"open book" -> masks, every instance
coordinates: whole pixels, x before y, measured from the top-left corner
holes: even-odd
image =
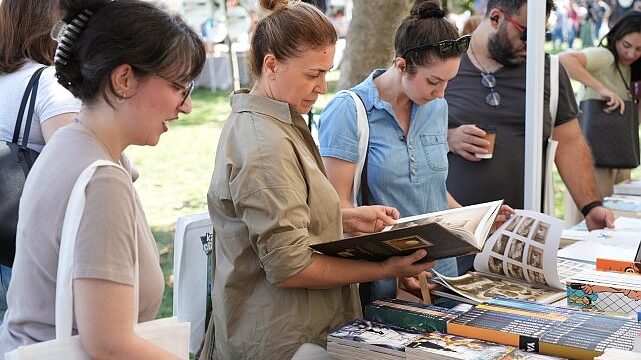
[[[557,261],[557,255],[563,222],[553,217],[527,210],[518,210],[513,217],[500,228],[487,240],[481,253],[476,256],[474,266],[476,271],[457,277],[448,277],[437,274],[437,281],[455,293],[451,294],[443,291],[433,290],[432,294],[453,298],[460,301],[478,303],[486,301],[493,297],[507,297],[546,303],[551,303],[565,297],[565,278],[592,266],[588,264],[566,260]]]
[[[502,204],[502,200],[399,219],[397,224],[387,227],[380,232],[366,235],[348,238],[326,243],[311,245],[312,248],[324,254],[353,259],[363,259],[373,261],[380,261],[393,256],[408,255],[419,249],[427,249],[428,255],[420,261],[428,261],[473,253],[481,251]]]

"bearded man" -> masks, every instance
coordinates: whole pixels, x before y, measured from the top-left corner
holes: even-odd
[[[522,208],[524,199],[524,174],[525,130],[527,0],[489,0],[484,18],[478,28],[473,32],[470,46],[467,53],[463,55],[457,76],[449,82],[445,95],[449,108],[449,120],[448,143],[450,148],[447,187],[450,193],[463,205],[467,205],[499,199],[505,199],[506,203],[514,208]],[[559,142],[555,159],[557,167],[574,200],[584,214],[589,229],[613,227],[613,218],[611,212],[604,208],[594,180],[594,170],[591,155],[578,123],[576,102],[567,72],[559,65],[559,94],[553,136]],[[497,131],[492,159],[478,159],[474,153],[487,153],[488,141],[483,138],[485,132],[481,129],[482,125],[493,125]],[[549,56],[545,57],[544,108],[549,109]],[[544,142],[548,139],[552,125],[550,112],[546,110],[544,114]],[[554,9],[553,0],[546,0],[546,16]]]

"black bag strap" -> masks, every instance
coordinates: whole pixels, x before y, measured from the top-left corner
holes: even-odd
[[[22,141],[21,147],[26,148],[28,141],[31,126],[38,86],[40,76],[46,67],[41,67],[34,72],[26,88],[22,98],[14,130],[12,142],[17,144],[27,102],[30,99],[29,107],[25,124],[25,128]]]

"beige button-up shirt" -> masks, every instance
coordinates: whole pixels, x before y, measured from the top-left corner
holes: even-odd
[[[314,261],[315,255],[308,245],[340,239],[342,232],[339,198],[327,178],[319,153],[302,117],[288,104],[248,93],[238,93],[231,96],[232,112],[223,129],[218,145],[215,166],[208,195],[208,205],[215,232],[215,271],[212,291],[216,354],[221,359],[289,359],[302,343],[309,342],[324,346],[329,331],[361,315],[357,287],[353,285],[327,289],[279,288],[274,284],[298,273]]]

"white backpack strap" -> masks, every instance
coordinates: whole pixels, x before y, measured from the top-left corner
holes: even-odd
[[[120,168],[126,173],[126,170],[119,165],[111,161],[103,160],[97,160],[86,168],[77,179],[75,184],[72,189],[67,205],[63,222],[59,254],[57,276],[55,310],[55,321],[56,339],[63,339],[71,337],[72,333],[73,311],[73,268],[76,238],[80,223],[84,210],[86,198],[85,193],[86,186],[93,176],[97,168],[103,166],[112,166]]]
[[[365,162],[369,140],[369,126],[366,109],[360,97],[354,92],[350,90],[343,90],[335,94],[345,93],[349,94],[352,98],[355,104],[356,109],[357,131],[359,142],[359,159],[354,174],[352,196],[353,194],[353,203],[355,207],[358,206],[357,201],[360,190],[360,185],[361,177],[365,163]]]
[[[549,110],[551,117],[551,126],[550,139],[554,131],[554,129],[558,107],[559,87],[559,61],[557,55],[549,55],[550,62],[549,69],[550,92],[549,105]]]

